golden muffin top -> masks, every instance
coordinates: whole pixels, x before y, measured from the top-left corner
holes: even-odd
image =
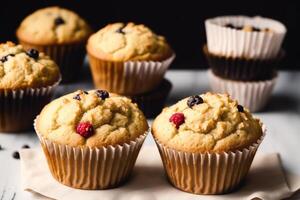
[[[29,43],[42,45],[61,44],[81,42],[86,40],[91,33],[91,30],[89,26],[82,18],[72,11],[63,8],[57,7],[48,7],[46,8],[40,9],[25,18],[21,23],[17,31],[17,36],[19,39]]]
[[[221,94],[205,93],[207,94],[198,95],[186,98],[172,106],[164,109],[160,115],[153,121],[152,132],[154,137],[160,143],[176,150],[188,152],[215,152],[232,151],[247,148],[258,140],[263,134],[260,122],[252,116],[247,109],[245,109],[234,100],[227,94]]]
[[[35,49],[31,49],[26,51],[21,45],[17,45],[11,42],[8,42],[0,44],[0,89],[13,89],[36,88],[50,86],[59,80],[60,76],[59,69],[55,62],[43,53],[39,52]]]
[[[87,48],[89,53],[96,57],[104,60],[113,61],[134,61],[138,60],[145,61],[151,60],[156,61],[161,61],[171,56],[173,52],[163,36],[160,36],[156,34],[147,27],[141,24],[127,23],[128,24],[120,23],[114,23],[106,26],[94,34],[89,38]]]
[[[74,146],[103,147],[103,146],[123,144],[134,140],[148,130],[148,125],[146,119],[143,114],[138,108],[136,104],[132,103],[131,100],[125,97],[116,95],[103,90],[95,90],[85,91],[79,90],[75,92],[61,97],[53,101],[44,107],[36,121],[36,130],[38,134],[51,141],[60,144]]]

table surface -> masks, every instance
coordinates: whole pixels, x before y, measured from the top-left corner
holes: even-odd
[[[300,137],[300,72],[280,72],[278,81],[271,99],[266,108],[261,112],[254,114],[262,120],[267,127],[267,135],[258,151],[262,152],[279,152],[281,156],[284,170],[300,175],[300,156],[298,156],[299,151]],[[0,134],[0,143],[4,148],[0,153],[0,200],[8,200],[12,199],[19,200],[28,200],[32,198],[30,193],[21,190],[20,167],[20,161],[12,158],[12,153],[17,150],[21,149],[24,144],[28,144],[32,147],[36,147],[40,144],[34,132],[17,134]],[[184,97],[209,91],[208,79],[206,71],[201,70],[197,71],[179,70],[169,70],[165,77],[172,82],[173,88],[169,97],[167,104],[172,104]],[[60,85],[55,95],[57,97],[78,89],[89,89],[94,88],[89,77],[79,83],[66,85]],[[149,136],[146,140],[145,145],[154,145],[153,139]],[[300,199],[299,193],[289,199]]]

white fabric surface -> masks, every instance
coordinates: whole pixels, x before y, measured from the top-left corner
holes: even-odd
[[[22,185],[23,189],[35,193],[32,198],[39,199],[45,199],[82,200],[110,199],[119,200],[135,200],[139,199],[148,200],[166,200],[170,199],[191,200],[197,199],[210,200],[228,199],[233,200],[249,199],[258,198],[268,200],[287,198],[300,188],[300,177],[291,174],[285,175],[282,169],[280,159],[278,154],[257,154],[255,158],[247,178],[239,189],[231,193],[223,195],[196,195],[180,191],[170,185],[165,176],[161,160],[157,149],[153,146],[144,146],[139,155],[134,171],[130,180],[118,188],[105,190],[94,190],[96,191],[74,189],[63,185],[57,182],[51,175],[41,149],[25,149],[21,151],[21,167]]]

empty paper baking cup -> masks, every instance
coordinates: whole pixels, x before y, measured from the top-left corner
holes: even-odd
[[[48,140],[38,133],[35,124],[34,126],[44,152],[52,176],[59,182],[73,188],[93,190],[100,189],[114,188],[121,184],[129,178],[135,164],[137,157],[148,131],[134,140],[123,144],[114,146],[110,145],[106,147],[87,147],[81,146],[77,147],[73,147],[66,145],[62,145]]]
[[[61,78],[56,83],[50,86],[43,87],[39,88],[31,88],[15,90],[5,89],[0,89],[0,132],[19,132],[33,129],[32,123],[37,114],[39,113],[46,104],[50,102],[50,101],[53,96],[55,90],[59,83]]]
[[[131,95],[142,94],[151,91],[159,85],[163,79],[165,73],[175,57],[175,54],[165,60],[161,61],[138,61],[116,62],[103,60],[92,55],[87,48],[88,52],[88,56],[94,82],[94,85],[98,88],[104,89],[116,93],[126,95]]]
[[[179,189],[190,193],[199,194],[221,194],[229,192],[237,188],[247,175],[257,150],[265,135],[266,130],[263,126],[263,136],[258,141],[247,148],[240,150],[218,153],[193,153],[178,151],[167,147],[162,144],[156,139],[155,140],[160,153],[164,168],[168,178],[172,185]]]
[[[206,33],[208,49],[210,53],[221,56],[236,58],[259,59],[271,59],[276,57],[279,52],[286,33],[286,28],[283,24],[278,21],[272,19],[260,17],[234,16],[222,16],[220,17],[208,19],[205,22]],[[268,28],[271,31],[245,31],[232,28],[224,26],[227,24],[230,24],[241,27],[245,25],[248,25],[262,29]]]
[[[60,71],[62,75],[62,82],[66,83],[73,82],[79,79],[82,70],[84,58],[85,56],[85,41],[83,42],[72,43],[66,44],[41,45],[33,44],[27,42],[20,39],[19,40],[20,44],[22,44],[25,49],[31,49],[31,48],[39,50],[41,52],[43,52],[56,62],[60,69]]]
[[[267,80],[272,79],[275,70],[277,69],[281,59],[284,57],[284,51],[281,51],[279,55],[272,59],[268,59],[264,60],[260,59],[256,59],[234,58],[230,57],[218,56],[208,52],[207,46],[202,47],[208,61],[209,66],[214,74],[220,77],[233,80],[246,81],[254,81]]]
[[[252,112],[256,112],[261,110],[265,106],[268,101],[270,97],[274,87],[277,80],[277,73],[274,73],[272,78],[268,80],[262,81],[256,81],[252,82],[246,81],[237,81],[226,79],[219,77],[210,70],[209,69],[208,74],[211,88],[214,92],[223,93],[228,93],[231,97],[235,99],[242,105],[247,108]]]
[[[172,86],[171,82],[169,80],[165,79],[164,79],[158,87],[151,91],[150,92],[138,95],[128,96],[128,97],[132,99],[133,102],[137,104],[139,108],[143,111],[144,115],[148,118],[153,118],[155,117],[161,112],[165,105],[166,100],[171,90]]]

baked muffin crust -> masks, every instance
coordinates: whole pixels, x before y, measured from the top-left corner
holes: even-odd
[[[111,145],[121,145],[130,141],[134,140],[148,130],[148,124],[142,112],[138,109],[137,105],[132,103],[130,99],[110,93],[108,98],[101,98],[96,90],[91,90],[87,92],[80,90],[56,99],[46,106],[44,108],[36,120],[36,129],[38,133],[47,139],[60,144],[72,146],[77,146],[100,147]],[[93,125],[94,133],[89,137],[84,137],[76,132],[76,128],[79,123],[85,123],[87,122]]]
[[[94,56],[104,60],[113,61],[133,61],[140,60],[149,61],[147,60],[159,61],[163,60],[171,56],[173,52],[163,36],[160,36],[151,31],[149,28],[141,24],[139,25],[132,23],[125,24],[123,23],[113,23],[115,24],[110,24],[100,30],[89,38],[87,48],[89,52]]]
[[[72,11],[63,8],[57,7],[48,7],[46,8],[40,9],[25,18],[21,23],[17,31],[17,37],[20,39],[29,43],[42,45],[53,44],[59,44],[74,43],[84,41],[87,39],[91,32],[91,30],[89,26],[82,18]]]
[[[152,128],[152,133],[154,136],[160,143],[176,150],[188,152],[224,152],[237,150],[249,147],[251,145],[257,141],[262,135],[262,128],[259,121],[250,114],[248,110],[238,105],[237,101],[231,99],[229,95],[225,94],[219,94],[208,93],[200,95],[202,100],[192,105],[188,103],[189,98],[184,99],[172,106],[164,109],[160,115],[154,120]],[[170,118],[176,113],[182,113],[184,117],[184,122],[182,123],[176,128],[176,124],[172,123]]]
[[[59,69],[55,62],[43,53],[38,52],[33,50],[35,54],[30,55],[29,51],[26,51],[21,45],[17,45],[11,42],[8,42],[0,44],[0,89],[14,89],[35,88],[49,86],[53,84],[59,80],[60,76]]]

